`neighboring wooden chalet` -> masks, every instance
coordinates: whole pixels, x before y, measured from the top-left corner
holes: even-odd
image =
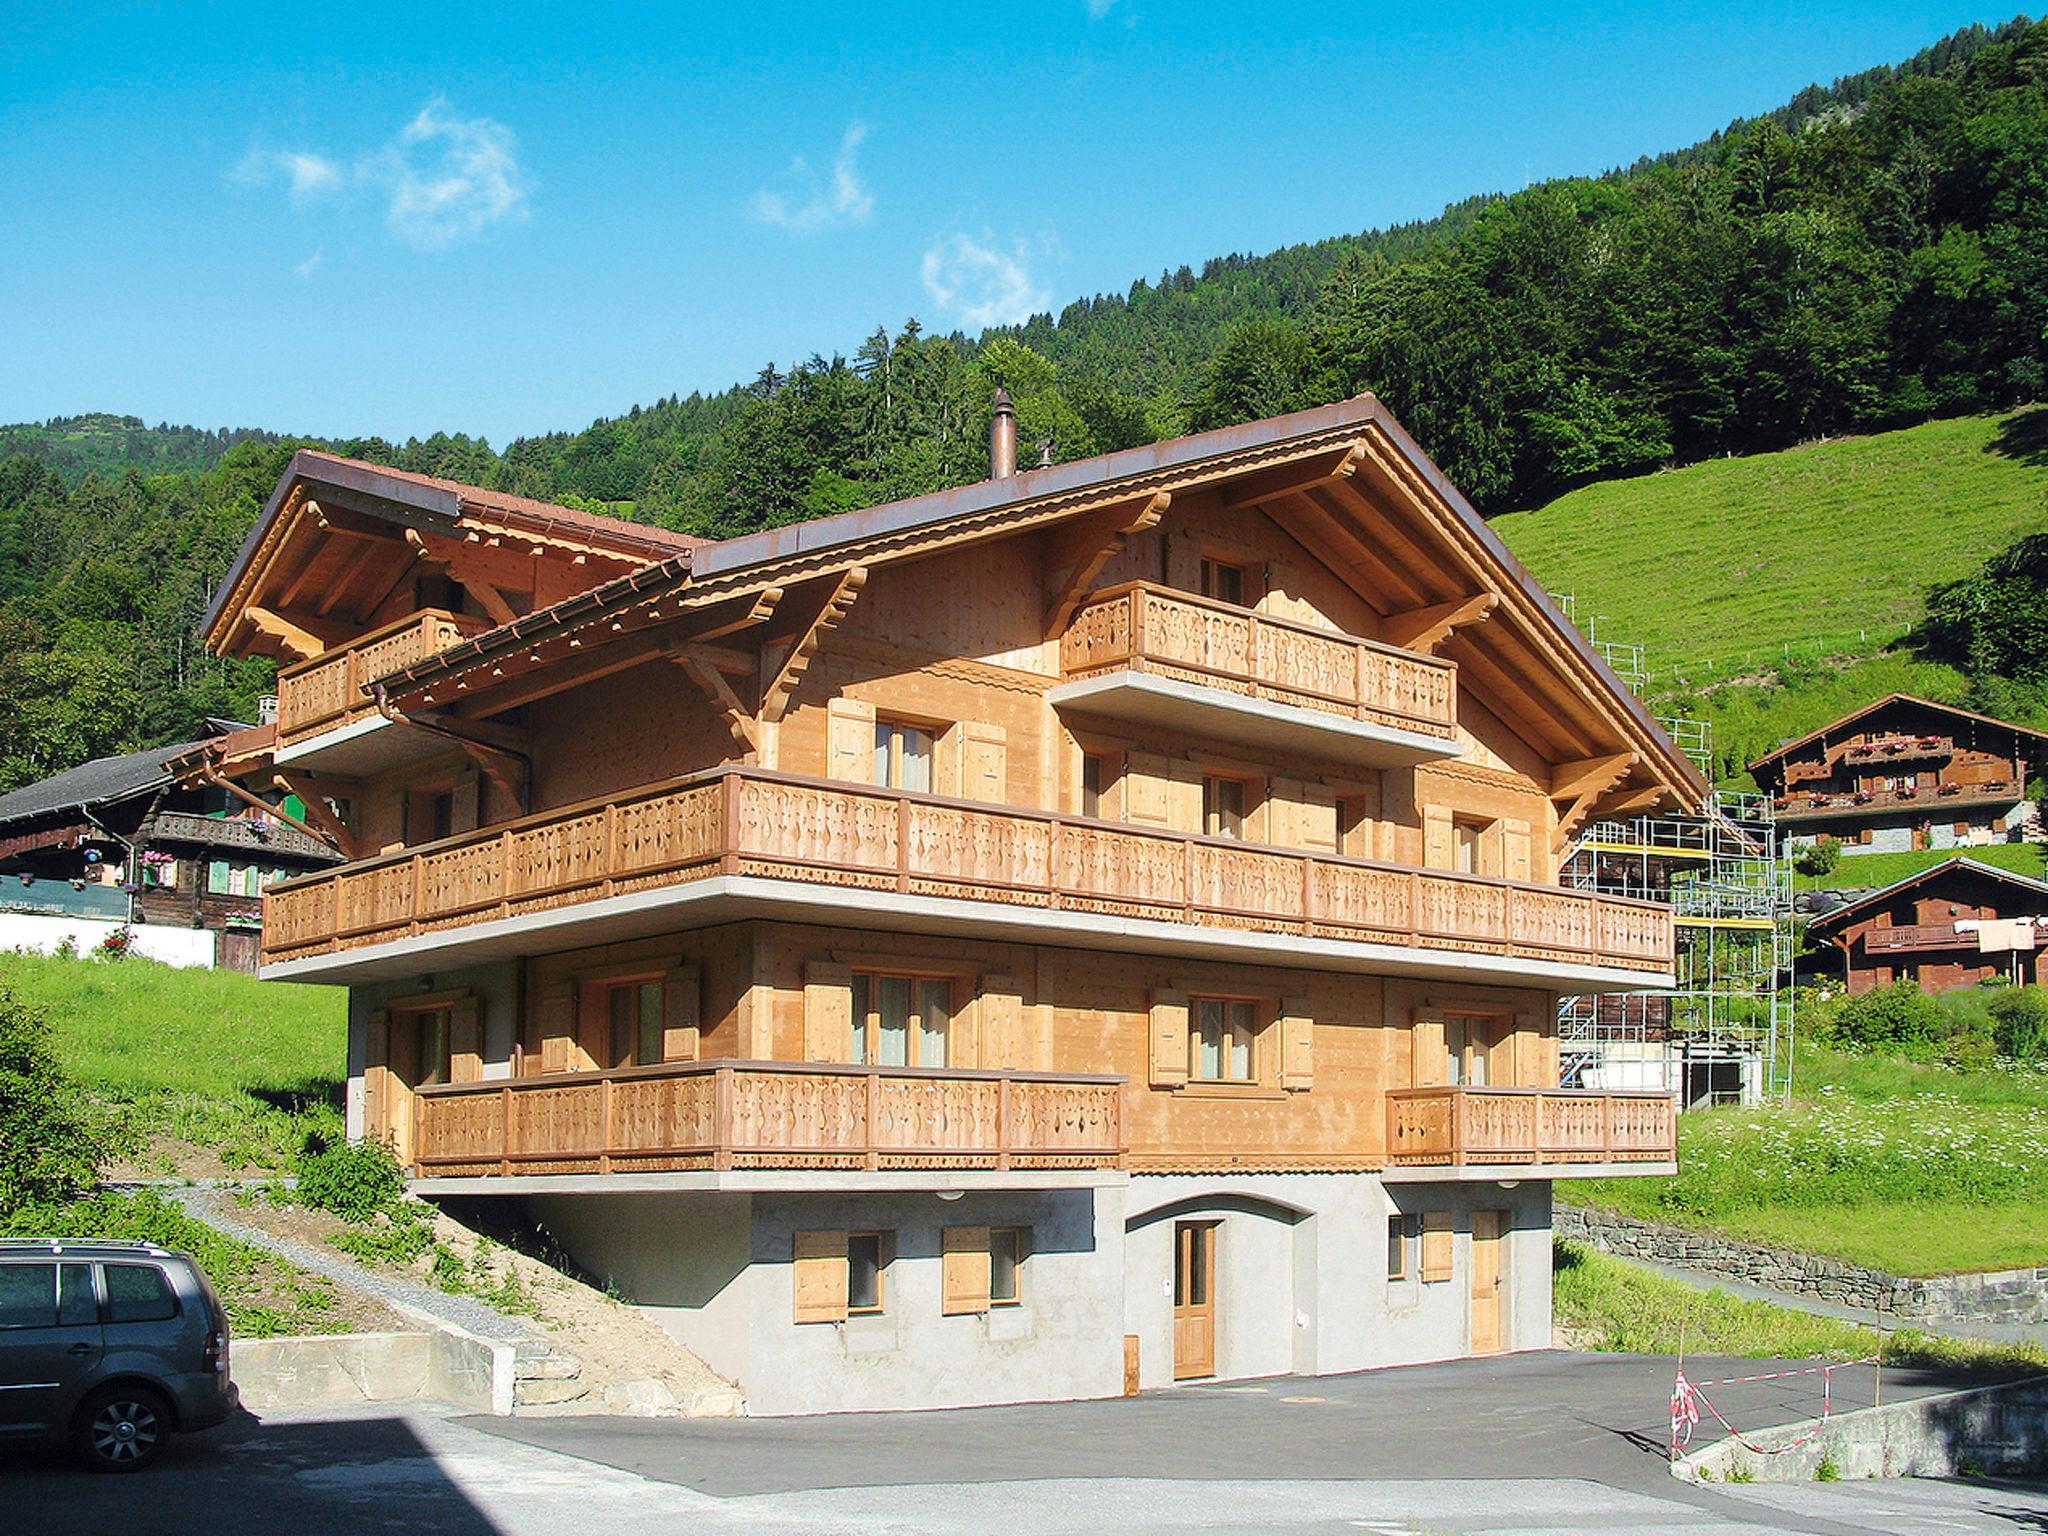
[[[341,854],[294,820],[295,802],[262,803],[235,786],[181,783],[177,770],[183,761],[211,750],[233,727],[221,721],[215,737],[91,761],[0,797],[0,911],[212,930],[216,934],[214,963],[251,972],[256,968],[261,924],[260,894],[270,883],[333,865]]]
[[[1671,908],[1559,885],[1558,860],[1589,819],[1701,803],[1699,774],[1377,401],[1370,398],[1056,467],[1014,473],[1014,418],[998,403],[988,482],[712,544],[657,534],[500,498],[309,453],[294,459],[207,625],[221,651],[289,653],[272,747],[215,754],[208,773],[297,793],[350,862],[267,893],[264,975],[350,988],[350,1130],[390,1140],[425,1194],[510,1198],[743,1389],[756,1412],[909,1407],[1102,1395],[1179,1379],[1309,1373],[1549,1344],[1551,1181],[1674,1167],[1669,1096],[1558,1090],[1557,998],[1670,984]]]
[[[1902,980],[1913,980],[1925,992],[1936,993],[1998,977],[2017,983],[2048,982],[2041,957],[2048,952],[2048,884],[1959,856],[1813,918],[1807,928],[1810,937],[1839,951],[1849,993],[1858,994]]]
[[[1954,707],[1896,693],[1784,745],[1748,766],[1762,790],[1773,797],[1778,823],[1789,845],[1805,845],[1824,835],[1839,839],[1844,853],[1889,852],[1982,845],[2038,835],[2038,815],[2025,790],[2048,756],[2048,735]]]

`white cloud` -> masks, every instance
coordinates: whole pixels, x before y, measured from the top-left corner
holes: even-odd
[[[765,188],[755,194],[750,206],[753,218],[796,234],[813,234],[867,221],[873,212],[873,199],[859,173],[856,155],[869,130],[866,124],[856,119],[847,126],[827,178],[820,178],[801,156],[793,160],[783,178],[785,189]]]
[[[1094,20],[1101,20],[1107,17],[1116,4],[1116,0],[1086,0],[1086,9],[1090,18]]]
[[[422,250],[441,250],[478,235],[495,224],[527,218],[530,179],[520,164],[513,130],[489,117],[460,118],[438,94],[383,146],[356,156],[345,171],[342,158],[303,150],[251,149],[233,173],[234,181],[262,187],[283,181],[293,202],[301,207],[325,197],[382,200],[386,228],[395,240]],[[304,277],[319,263],[318,253],[299,269]]]
[[[1050,294],[1034,280],[1029,267],[1030,253],[1021,240],[1006,254],[985,231],[981,240],[960,232],[936,242],[925,253],[922,265],[922,284],[935,302],[961,322],[978,327],[1021,324],[1033,314],[1049,309]]]
[[[324,258],[324,250],[315,250],[311,255],[294,265],[294,274],[302,281],[309,281],[322,266]]]

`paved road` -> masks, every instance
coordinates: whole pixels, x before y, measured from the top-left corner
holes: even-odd
[[[1660,1458],[1668,1359],[1539,1355],[1360,1375],[1159,1393],[1134,1401],[935,1413],[719,1422],[464,1419],[423,1408],[269,1415],[175,1444],[159,1469],[138,1478],[89,1477],[41,1455],[0,1457],[1,1529],[24,1536],[371,1536],[593,1536],[612,1530],[706,1533],[1074,1533],[1274,1532],[1390,1536],[1543,1536],[1624,1531],[1644,1536],[1785,1532],[1851,1536],[2048,1531],[2048,1485],[1912,1482],[1693,1490],[1667,1477]],[[1799,1382],[1754,1391],[1756,1411],[1789,1418],[1805,1410]],[[1949,1384],[1887,1373],[1886,1398]]]

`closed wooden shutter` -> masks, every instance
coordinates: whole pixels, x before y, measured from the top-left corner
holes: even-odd
[[[480,779],[476,770],[472,769],[457,776],[452,785],[450,826],[453,833],[462,833],[475,830],[479,826],[481,792]]]
[[[698,968],[692,965],[677,965],[663,975],[663,1026],[662,1059],[666,1061],[694,1060],[700,1053],[699,1009],[701,984]]]
[[[802,1323],[843,1321],[847,1315],[848,1281],[847,1233],[843,1230],[795,1232],[793,1239],[794,1322]]]
[[[987,1226],[944,1228],[942,1247],[942,1312],[947,1315],[983,1312],[990,1308],[990,1232]]]
[[[1446,1281],[1452,1278],[1454,1267],[1454,1218],[1450,1211],[1429,1211],[1422,1215],[1422,1280],[1426,1282]]]
[[[1296,845],[1313,851],[1332,853],[1339,852],[1339,825],[1337,796],[1333,789],[1321,784],[1302,784],[1301,789],[1301,804],[1296,816]]]
[[[1423,808],[1424,866],[1431,869],[1448,870],[1455,868],[1453,812],[1447,807],[1426,804]]]
[[[572,1070],[574,1048],[574,993],[567,985],[549,990],[542,998],[539,1007],[541,1072],[556,1073]]]
[[[1169,763],[1168,786],[1168,821],[1173,830],[1197,835],[1203,831],[1203,775],[1196,765],[1181,760]]]
[[[1314,1023],[1307,998],[1291,997],[1282,1000],[1277,1025],[1281,1049],[1280,1086],[1289,1091],[1308,1091],[1313,1083]]]
[[[450,1081],[456,1083],[474,1082],[481,1078],[482,1031],[479,1003],[473,997],[457,1000],[450,1008]]]
[[[1150,1080],[1154,1087],[1180,1087],[1189,1080],[1189,1003],[1186,994],[1175,991],[1154,991],[1151,999],[1149,1040]]]
[[[1524,1086],[1554,1088],[1558,1085],[1560,1067],[1555,1015],[1531,1012],[1515,1014],[1517,1083]]]
[[[843,1062],[849,1060],[852,1023],[852,973],[850,967],[834,964],[815,963],[805,966],[803,1024],[804,1060],[814,1062]]]
[[[1276,846],[1297,847],[1303,845],[1301,824],[1305,785],[1299,779],[1275,775],[1268,780],[1264,809],[1265,814],[1264,841]]]
[[[1007,802],[1007,758],[1006,733],[1001,726],[980,722],[965,722],[959,728],[961,739],[961,770],[959,792],[963,798],[997,804]]]
[[[1411,1085],[1417,1087],[1443,1086],[1447,1076],[1447,1048],[1444,1014],[1434,1010],[1418,1010],[1415,1015],[1411,1039],[1412,1050]]]
[[[387,1011],[377,1010],[369,1014],[366,1020],[364,1066],[364,1133],[367,1140],[384,1141],[390,1133],[391,1097],[390,1064],[390,1017]]]
[[[1171,825],[1171,800],[1170,765],[1163,755],[1135,751],[1128,754],[1122,779],[1125,820],[1138,825],[1166,827]]]
[[[1532,829],[1529,820],[1518,818],[1504,818],[1500,823],[1504,853],[1504,877],[1509,880],[1526,883],[1532,881]]]
[[[876,715],[873,705],[839,696],[828,703],[827,777],[844,782],[873,782]]]
[[[987,975],[982,978],[979,1004],[979,1065],[986,1068],[1024,1069],[1030,1066],[1028,1045],[1024,1037],[1023,987],[1018,978],[1002,975]]]

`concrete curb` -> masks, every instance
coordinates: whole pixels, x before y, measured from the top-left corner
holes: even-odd
[[[1793,1444],[1814,1430],[1810,1423],[1776,1427],[1745,1435],[1757,1452],[1728,1437],[1671,1463],[1671,1476],[1694,1483],[1811,1481],[1827,1461],[1841,1480],[1890,1477],[2025,1476],[2048,1468],[2048,1374],[1990,1386],[1917,1398],[1838,1415],[1802,1446]]]
[[[418,1332],[297,1336],[235,1341],[231,1351],[231,1370],[245,1406],[256,1410],[430,1400],[474,1412],[510,1417],[514,1390],[515,1348],[507,1342],[486,1340],[442,1324]]]

